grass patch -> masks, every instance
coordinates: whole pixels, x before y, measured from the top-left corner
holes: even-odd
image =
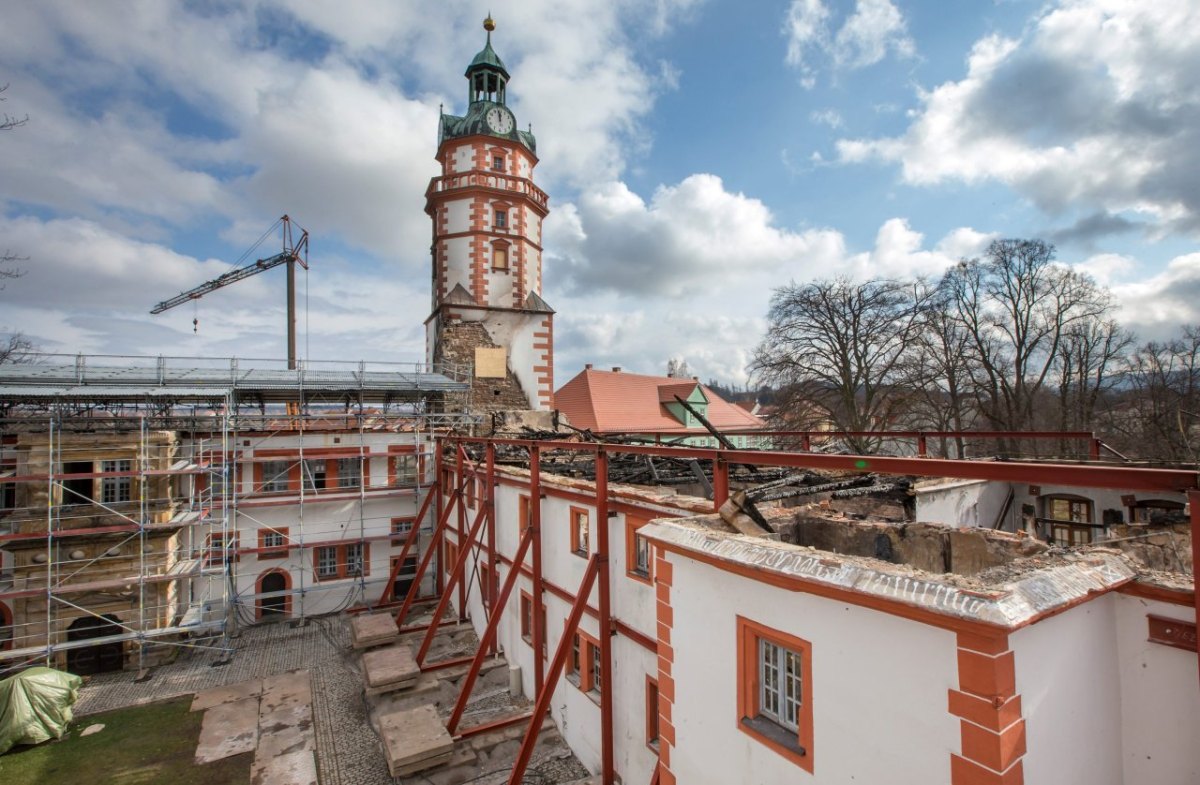
[[[59,742],[50,741],[40,745],[14,748],[0,758],[0,783],[7,785],[50,785],[58,783],[109,785],[148,785],[153,782],[174,785],[249,785],[253,753],[246,753],[203,765],[195,764],[194,757],[204,712],[189,712],[192,696],[167,701],[77,718]],[[103,730],[86,737],[79,736],[83,729],[97,723],[105,725]]]

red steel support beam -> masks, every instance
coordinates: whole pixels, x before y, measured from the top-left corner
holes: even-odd
[[[484,594],[488,601],[487,606],[490,612],[489,619],[496,613],[495,602],[498,591],[498,568],[494,556],[496,552],[496,530],[495,497],[496,482],[495,471],[495,445],[490,443],[486,447],[486,488],[482,502],[486,510],[487,520],[487,551],[489,566]],[[488,650],[489,655],[496,655],[496,650],[494,639]]]
[[[542,566],[541,512],[540,449],[538,444],[530,444],[530,486],[529,527],[532,534],[532,629],[531,633],[534,656],[534,676],[535,694],[540,693],[545,676],[543,651],[545,630],[542,622],[544,602],[542,581],[543,577]]]
[[[456,531],[457,537],[461,549],[465,533],[465,523],[467,512],[466,506],[461,499],[457,505],[457,520]],[[457,484],[460,489],[465,488],[466,479],[464,469],[465,449],[460,445],[456,452],[456,470]],[[460,621],[466,620],[466,597],[467,581],[459,581],[458,586],[458,617]],[[449,593],[450,588],[446,585],[443,589],[443,594]]]
[[[396,622],[398,626],[402,626],[407,614],[418,594],[421,581],[431,561],[439,546],[451,512],[462,504],[463,487],[456,488],[449,504],[445,506],[435,528],[428,548],[421,558],[412,583],[403,603],[396,615]]]
[[[456,741],[491,731],[501,729],[524,722],[530,716],[528,712],[504,718],[483,723],[464,729],[453,738]]]
[[[927,442],[927,435],[924,433],[919,433],[917,437],[918,456],[925,457],[928,455]]]
[[[446,726],[449,733],[453,735],[461,718],[489,647],[494,643],[502,611],[520,575],[520,570],[515,566],[509,572],[495,604],[495,608],[490,618],[469,669],[462,679],[459,696]],[[532,530],[527,528],[523,534],[513,559],[514,565],[521,565],[532,541]]]
[[[719,451],[713,462],[713,493],[714,509],[719,510],[729,497],[729,463],[724,456],[724,451]]]
[[[433,616],[434,619],[441,619],[449,603],[452,591],[456,587],[460,588],[468,582],[464,576],[465,566],[469,556],[471,547],[477,537],[486,519],[485,510],[481,508],[478,512],[475,520],[465,540],[460,539],[458,554],[447,582]],[[436,628],[431,626],[427,631],[418,650],[416,657],[416,662],[418,666],[422,665],[436,633]],[[461,603],[465,604],[465,599],[460,599]],[[464,596],[460,591],[460,598]],[[464,614],[460,610],[460,616]]]
[[[1194,595],[1193,599],[1197,629],[1200,629],[1200,581],[1196,575],[1196,565],[1200,565],[1200,491],[1193,490],[1188,493],[1188,501],[1190,514],[1193,564],[1193,577]],[[1200,666],[1200,649],[1197,653],[1198,666]]]
[[[524,738],[508,780],[509,785],[520,785],[537,741],[540,726],[549,708],[550,702],[562,672],[583,612],[589,594],[598,572],[598,556],[593,555],[589,562],[570,613],[563,633],[551,664],[547,683],[538,691],[536,703]],[[535,649],[535,660],[539,658]]]
[[[385,587],[378,604],[383,605],[393,601],[395,581],[412,546],[419,536],[419,532],[421,528],[421,523],[430,507],[431,501],[435,496],[440,496],[440,484],[436,481],[429,489],[416,517],[414,518],[412,526],[399,555],[395,560],[390,573],[389,579]]]
[[[952,478],[993,480],[1041,485],[1050,484],[1143,491],[1184,492],[1200,488],[1200,475],[1195,470],[1132,467],[1104,465],[928,458],[739,450],[715,450],[709,448],[663,447],[647,445],[606,445],[610,453],[651,455],[669,457],[715,460],[721,456],[730,464],[819,469],[831,471],[870,472],[892,475],[934,476]],[[595,452],[596,444],[555,441],[539,442],[542,450],[562,450],[578,452]],[[493,443],[526,446],[531,443],[523,440],[495,439]],[[460,441],[486,443],[482,438],[457,437]]]
[[[612,642],[614,634],[611,612],[611,579],[609,558],[610,526],[608,511],[608,455],[604,447],[599,447],[596,457],[596,554],[594,558],[598,569],[598,591],[599,635],[601,658],[601,765],[602,785],[613,785],[615,778],[613,738],[614,734],[614,724],[612,670]],[[584,592],[581,596],[586,607],[587,596]],[[562,640],[570,642],[569,635]]]

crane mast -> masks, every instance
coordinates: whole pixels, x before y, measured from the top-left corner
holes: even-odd
[[[297,368],[296,341],[295,267],[298,263],[307,270],[308,232],[301,227],[298,241],[293,238],[293,223],[288,215],[283,215],[245,255],[252,253],[268,234],[272,233],[276,227],[282,226],[283,250],[279,253],[253,262],[225,273],[196,287],[157,304],[149,313],[158,314],[182,304],[197,300],[207,294],[239,281],[282,265],[286,265],[288,368],[293,369]]]

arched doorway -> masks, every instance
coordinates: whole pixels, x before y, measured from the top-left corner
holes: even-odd
[[[118,641],[83,647],[67,649],[67,671],[77,675],[84,675],[123,670],[123,643]],[[67,637],[68,642],[82,641],[122,634],[122,630],[116,617],[111,615],[97,616],[87,616],[74,620],[68,628]]]
[[[290,574],[282,570],[274,569],[261,574],[258,580],[256,592],[259,596],[256,606],[256,618],[260,620],[291,617],[291,599],[290,594],[276,594],[283,592],[288,592],[291,587],[291,581]],[[274,596],[261,596],[265,594],[273,594]]]

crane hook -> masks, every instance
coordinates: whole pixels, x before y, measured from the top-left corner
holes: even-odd
[[[194,318],[193,321],[193,330],[194,334],[199,332],[198,331],[198,318]]]

